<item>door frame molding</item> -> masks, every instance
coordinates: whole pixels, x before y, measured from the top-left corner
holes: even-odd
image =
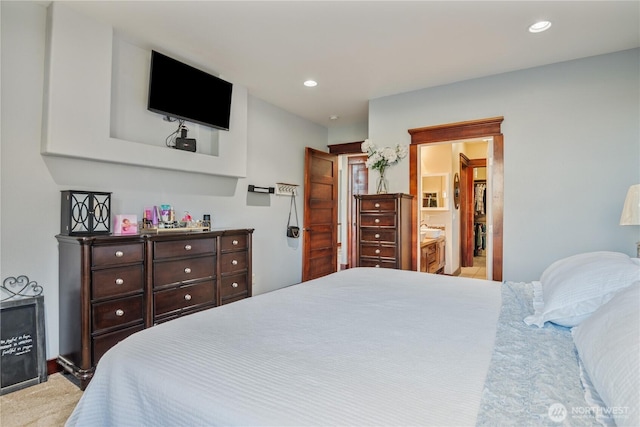
[[[492,280],[502,281],[503,265],[503,221],[504,199],[504,138],[500,128],[504,118],[503,116],[410,129],[407,130],[411,137],[411,144],[409,148],[410,166],[409,174],[410,194],[417,198],[418,176],[418,146],[422,144],[428,144],[467,139],[493,137],[492,163],[491,168],[492,190],[492,236],[493,240],[492,257]],[[412,269],[417,271],[417,253],[418,237],[417,212],[413,212],[412,225]]]
[[[473,223],[474,189],[474,168],[487,167],[487,162],[486,158],[478,159],[470,159],[462,153],[460,153],[460,186],[461,192],[460,215],[460,267],[470,267],[474,266],[473,257]]]

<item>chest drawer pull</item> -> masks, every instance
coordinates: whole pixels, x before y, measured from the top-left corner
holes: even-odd
[[[192,246],[188,244],[184,246],[184,248],[186,251],[190,251],[192,248]]]
[[[239,241],[237,240],[233,240],[232,243],[234,245],[238,245]]]
[[[120,309],[118,309],[115,311],[115,315],[119,317],[125,316],[123,315],[125,314],[124,310]]]
[[[380,234],[375,234],[374,238],[375,237],[377,239],[381,238],[380,237]]]
[[[381,265],[377,264],[376,263],[375,268],[379,268],[380,266]]]
[[[184,298],[186,301],[190,301],[192,298],[193,297],[189,294],[185,294]]]
[[[374,207],[377,208],[381,207],[380,206],[380,204],[379,203],[375,203]]]
[[[115,252],[115,256],[119,258],[124,256],[124,252],[119,250]]]
[[[378,218],[377,218],[373,221],[376,223],[380,223],[380,219]]]
[[[234,288],[237,288],[239,286],[237,282],[233,282],[231,286]]]
[[[380,252],[380,249],[376,249],[375,252],[377,254],[381,253]]]
[[[115,284],[117,285],[121,285],[125,282],[124,281],[122,278],[118,278],[115,280]]]
[[[237,265],[238,263],[238,261],[234,259],[234,260],[231,261],[232,266],[233,265]]]
[[[191,271],[191,268],[188,267],[184,269],[184,272],[188,274],[191,273],[192,269]]]

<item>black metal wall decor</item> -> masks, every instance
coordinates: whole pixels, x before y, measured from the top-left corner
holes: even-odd
[[[109,234],[111,231],[111,206],[110,204],[111,192],[93,192],[83,191],[67,190],[61,192],[61,229],[60,233],[64,235],[78,235]]]
[[[0,287],[0,301],[4,302],[9,300],[30,297],[36,297],[41,295],[44,289],[35,281],[30,281],[28,277],[24,275],[21,275],[17,277],[9,277],[5,279]]]
[[[0,394],[3,395],[47,380],[45,346],[44,299],[42,295],[42,287],[34,281],[30,281],[27,276],[22,275],[17,277],[10,277],[5,279],[0,287],[2,298],[0,305]]]

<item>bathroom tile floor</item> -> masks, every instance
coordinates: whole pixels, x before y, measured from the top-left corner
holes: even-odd
[[[474,258],[473,267],[462,267],[461,270],[460,277],[466,277],[482,279],[486,279],[487,277],[486,260],[486,256],[479,256]]]

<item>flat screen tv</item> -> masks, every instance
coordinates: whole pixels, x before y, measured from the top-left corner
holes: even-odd
[[[229,130],[232,88],[232,84],[222,79],[152,50],[150,73],[148,104],[149,110],[166,116],[184,120],[223,130]]]

